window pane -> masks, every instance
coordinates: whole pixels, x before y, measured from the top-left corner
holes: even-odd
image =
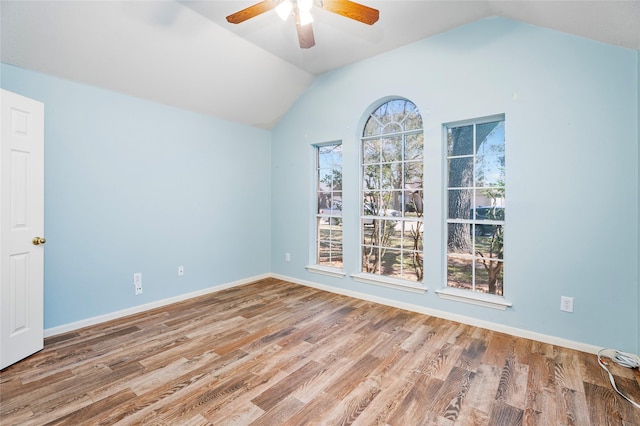
[[[402,132],[402,128],[400,124],[396,122],[392,122],[385,125],[382,131],[383,134],[394,134]]]
[[[389,209],[385,212],[385,216],[394,217],[402,217],[403,201],[403,191],[391,191],[391,204],[389,205]]]
[[[413,130],[422,129],[423,125],[422,118],[419,112],[416,107],[412,103],[413,109],[407,116],[404,122],[405,123],[404,128],[406,130]]]
[[[473,190],[469,189],[462,190],[448,190],[448,219],[469,219],[471,214],[472,204]]]
[[[392,163],[390,164],[382,164],[381,167],[382,179],[381,183],[382,189],[401,189],[402,185],[402,163]]]
[[[478,260],[476,264],[476,283],[475,287],[476,291],[498,295],[503,295],[503,262],[494,260]]]
[[[331,168],[332,166],[332,162],[330,157],[321,153],[318,156],[318,168],[320,169],[324,169],[326,170]]]
[[[405,191],[404,206],[405,208],[404,213],[406,217],[422,217],[423,211],[423,206],[422,191]]]
[[[333,192],[332,195],[331,210],[332,210],[331,214],[341,216],[342,212],[342,192]]]
[[[326,266],[330,266],[330,254],[329,243],[326,241],[320,241],[318,247],[318,257],[317,262],[319,265]]]
[[[499,186],[504,185],[505,149],[504,126],[504,121],[499,121],[495,122],[487,123],[477,125],[476,156],[476,178],[477,182],[476,186]]]
[[[447,135],[447,155],[450,156],[473,155],[473,125],[469,125],[467,126],[449,128]]]
[[[332,170],[333,180],[332,178],[333,186],[333,190],[342,190],[342,170],[341,168],[339,169],[334,169]]]
[[[402,140],[401,136],[390,138],[386,138],[382,140],[382,162],[393,162],[402,161]]]
[[[380,169],[380,165],[365,165],[363,171],[363,189],[380,189],[380,176],[381,172]]]
[[[342,268],[343,266],[343,261],[342,244],[334,243],[332,243],[331,248],[331,266]]]
[[[471,254],[473,249],[472,243],[471,226],[467,223],[450,223],[448,226],[448,253],[450,254],[454,253]]]
[[[407,108],[413,111],[413,104],[405,100],[398,99],[387,102],[379,107],[372,115],[374,117],[381,123],[386,124],[393,122],[398,122],[402,120],[405,116],[407,112]]]
[[[320,154],[319,156],[318,154],[318,168],[321,169],[327,170],[331,169],[332,165],[332,160],[328,155],[324,155]]]
[[[422,188],[423,182],[423,164],[420,160],[420,162],[409,162],[405,163],[404,168],[404,188],[409,189],[418,189]]]
[[[448,186],[454,188],[469,187],[473,186],[473,157],[464,157],[462,158],[453,158],[448,161],[448,173],[449,177],[448,182]]]
[[[475,166],[476,178],[476,186],[497,186],[504,185],[504,155],[483,155],[476,157]]]
[[[383,275],[397,278],[401,278],[401,250],[387,249],[385,250],[381,250],[380,271]]]
[[[503,259],[504,231],[504,225],[475,224],[475,253],[484,259]]]
[[[381,199],[381,203],[378,210],[378,215],[383,216],[396,217],[401,216],[401,197],[402,191],[381,191],[380,195]]]
[[[485,215],[486,220],[493,221],[503,221],[505,218],[505,209],[501,207],[488,207],[485,211],[484,215]]]
[[[493,122],[478,124],[476,128],[476,150],[478,155],[497,153],[501,152],[504,153],[504,145],[505,141],[504,130],[504,121],[497,121]]]
[[[363,219],[363,240],[365,245],[374,246],[379,246],[379,232],[378,232],[380,224],[379,223],[380,221],[376,219]]]
[[[385,224],[385,231],[383,236],[382,245],[386,247],[402,248],[402,228],[399,221],[387,220]]]
[[[319,236],[318,237],[318,264],[329,266],[335,266],[342,267],[342,230],[341,219],[337,218],[320,218],[318,221]]]
[[[423,242],[422,238],[423,234],[422,227],[422,222],[406,221],[408,222],[404,222],[403,239],[403,248],[409,250],[413,250],[422,251],[423,247]]]
[[[331,233],[328,225],[326,219],[322,218],[318,218],[317,223],[318,235],[317,260],[318,264],[326,265],[329,261],[330,255],[330,239]]]
[[[417,252],[413,251],[409,252],[404,251],[403,254],[403,273],[401,278],[410,280],[414,281],[418,281],[422,280],[423,264],[423,259],[422,252]]]
[[[330,190],[332,186],[332,176],[331,169],[320,169],[318,170],[318,174],[319,182],[318,180],[319,187],[320,189],[325,190]]]
[[[451,287],[467,289],[473,289],[472,281],[473,277],[473,260],[460,256],[460,255],[451,254],[447,256],[447,285]]]
[[[380,203],[379,200],[379,193],[375,192],[364,193],[363,212],[363,216],[378,216],[378,207]]]
[[[477,206],[471,210],[471,218],[477,221],[503,221],[505,218],[505,210],[503,207],[481,206]]]
[[[372,140],[363,141],[363,164],[377,163],[381,162],[380,161],[380,139],[374,139]]]
[[[405,149],[405,160],[419,160],[423,159],[423,141],[424,137],[422,133],[418,133],[420,134],[408,135],[406,136]],[[420,121],[420,127],[423,125]]]
[[[375,273],[379,271],[379,262],[380,250],[378,247],[370,246],[365,246],[362,248],[363,252],[363,258],[362,271],[370,273]]]
[[[477,207],[481,207],[491,209],[495,208],[502,209],[502,212],[496,211],[496,215],[501,215],[502,219],[504,219],[504,210],[505,196],[504,187],[492,187],[490,188],[477,189],[475,192],[475,198],[474,205]],[[485,215],[480,210],[480,215]],[[491,216],[495,218],[499,216]]]
[[[325,214],[326,211],[331,209],[331,193],[329,192],[322,192],[318,194],[318,204],[317,202],[318,209],[318,213],[321,214]]]

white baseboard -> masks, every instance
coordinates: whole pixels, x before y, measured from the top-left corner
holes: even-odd
[[[72,331],[97,324],[150,310],[200,296],[226,289],[242,285],[259,280],[272,277],[272,274],[264,274],[219,285],[204,289],[144,304],[118,311],[93,317],[78,321],[50,328],[44,330],[44,338]]]
[[[596,354],[603,348],[592,345],[583,343],[544,334],[469,317],[444,311],[438,310],[385,298],[374,296],[368,294],[325,285],[313,282],[276,274],[270,274],[271,277],[322,290],[380,304],[432,316],[465,324],[503,333],[518,337],[534,340],[545,343],[589,353]]]

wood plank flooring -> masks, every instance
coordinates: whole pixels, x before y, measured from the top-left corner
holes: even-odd
[[[0,372],[0,425],[148,424],[153,425],[473,425],[640,425],[640,411],[616,394],[593,355],[338,295],[274,279],[268,279],[46,339],[44,350]],[[619,386],[640,400],[640,372],[612,365]]]

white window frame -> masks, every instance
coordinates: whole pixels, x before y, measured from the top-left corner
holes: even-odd
[[[320,189],[320,167],[319,160],[320,150],[325,147],[340,146],[342,151],[342,141],[331,141],[312,145],[313,151],[314,176],[313,181],[313,194],[312,218],[313,224],[311,227],[313,230],[312,240],[313,244],[310,256],[310,264],[305,268],[310,272],[341,278],[345,276],[344,269],[344,222],[341,210],[339,214],[335,214],[334,210],[330,209],[326,212],[323,212],[318,204]],[[319,264],[320,246],[320,232],[319,225],[320,221],[331,221],[338,219],[341,221],[343,239],[341,243],[342,247],[342,267]],[[341,155],[340,172],[343,173],[344,165],[343,159]],[[341,200],[344,200],[344,187],[341,188]],[[333,193],[333,189],[329,192]],[[329,242],[331,245],[331,238]]]
[[[364,164],[363,151],[363,142],[372,139],[394,136],[392,133],[382,135],[366,136],[362,135],[364,128],[363,126],[359,140],[359,202],[360,206],[359,227],[359,272],[351,275],[354,280],[363,283],[370,284],[417,293],[424,294],[427,290],[424,284],[424,275],[421,281],[413,281],[384,275],[365,272],[363,269],[363,220],[380,220],[389,219],[388,217],[374,216],[365,216],[364,214],[362,202],[364,190],[363,185],[363,168]],[[393,219],[408,223],[414,222],[420,224],[422,229],[422,262],[424,269],[424,216],[416,218],[410,217],[394,217]],[[422,128],[418,129],[403,131],[396,134],[403,136],[403,143],[402,166],[403,170],[407,161],[404,157],[404,137],[413,134],[420,134],[424,135],[424,123]],[[398,100],[403,101],[408,101],[416,105],[412,101],[402,98],[390,98],[385,100],[371,110],[365,121],[364,127],[372,114],[382,106],[389,102]],[[424,139],[423,145],[422,172],[424,181]],[[424,195],[424,182],[423,186],[420,190]],[[404,191],[404,189],[394,189]]]
[[[464,289],[448,286],[448,231],[449,224],[464,223],[469,223],[473,231],[479,222],[475,218],[463,219],[450,219],[448,210],[449,204],[449,176],[447,144],[447,136],[449,128],[454,128],[472,125],[474,126],[473,159],[477,156],[475,138],[476,125],[499,121],[504,122],[506,140],[506,118],[504,114],[500,114],[474,119],[447,123],[443,125],[443,175],[444,194],[443,213],[444,238],[443,243],[443,288],[435,291],[440,298],[482,306],[501,310],[505,310],[513,305],[505,297],[506,285],[503,281],[502,295],[484,293],[471,289]],[[472,286],[475,286],[475,268],[477,256],[474,252],[469,257],[473,262]],[[506,220],[495,220],[480,223],[483,225],[499,225],[504,226]],[[475,244],[476,233],[472,231],[472,244]],[[474,182],[472,189],[474,193],[477,189]],[[502,260],[504,272],[504,256]]]

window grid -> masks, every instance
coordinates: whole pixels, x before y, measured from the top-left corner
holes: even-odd
[[[343,257],[342,202],[342,143],[316,145],[316,259],[316,265],[343,269]]]
[[[413,281],[422,281],[423,272],[422,267],[423,238],[422,223],[423,147],[422,121],[416,106],[409,101],[397,99],[384,104],[371,114],[364,128],[361,143],[362,208],[361,212],[362,238],[362,272]]]
[[[505,192],[504,169],[504,117],[494,118],[458,125],[446,126],[447,210],[446,218],[447,234],[447,286],[502,296],[504,291],[503,271],[504,267]]]

